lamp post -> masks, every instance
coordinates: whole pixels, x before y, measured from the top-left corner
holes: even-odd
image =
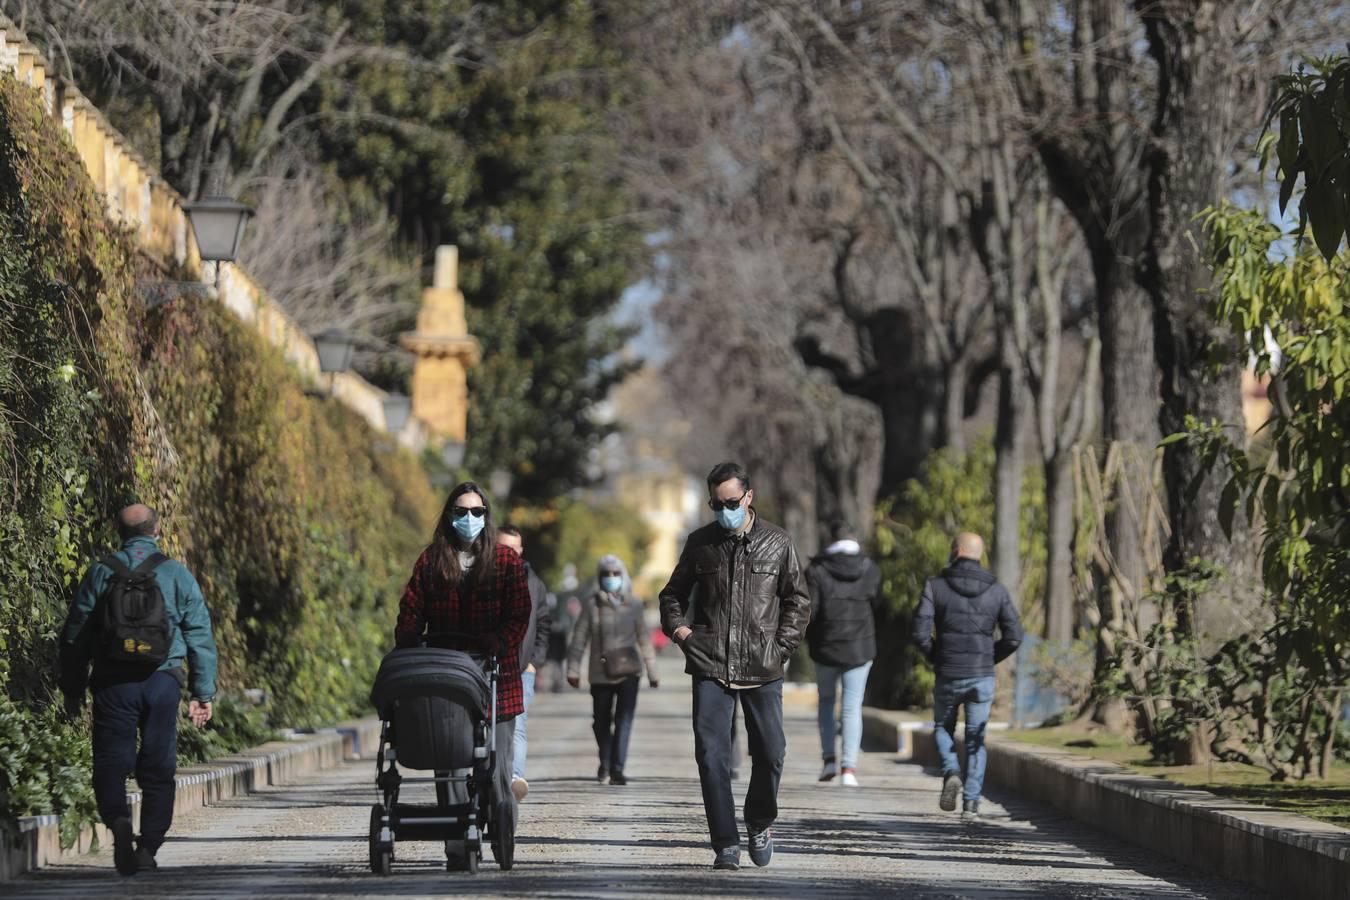
[[[513,481],[513,476],[509,470],[501,469],[495,469],[489,475],[489,488],[495,499],[504,504],[510,493]]]
[[[411,401],[409,397],[401,393],[395,392],[389,392],[383,400],[383,408],[385,428],[388,433],[396,436],[403,431],[411,415]]]
[[[355,342],[354,336],[337,328],[329,328],[312,336],[319,361],[320,371],[329,375],[329,393],[332,394],[335,382],[335,375],[346,371],[350,368]]]
[[[247,218],[255,213],[251,207],[225,197],[212,196],[184,206],[192,227],[201,260],[216,262],[216,284],[219,285],[220,265],[224,262],[233,262],[237,257]]]

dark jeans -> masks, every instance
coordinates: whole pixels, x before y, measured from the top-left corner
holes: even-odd
[[[593,700],[593,730],[597,743],[600,765],[611,771],[622,772],[626,761],[639,688],[639,677],[635,675],[613,684],[592,684],[590,689]]]
[[[777,794],[786,751],[783,723],[781,679],[753,688],[733,690],[710,678],[695,677],[693,681],[693,721],[695,737],[695,752],[712,846],[716,850],[740,844],[730,777],[734,712],[739,699],[744,718],[746,737],[752,768],[743,811],[747,829],[756,833],[772,825],[778,815]]]
[[[176,732],[181,690],[179,681],[168,672],[158,671],[143,680],[95,685],[93,704],[93,784],[100,816],[106,825],[130,816],[126,792],[126,778],[133,772],[142,792],[141,817],[141,845],[153,851],[162,844],[173,819],[176,764]],[[139,752],[137,745],[137,731],[141,734]]]

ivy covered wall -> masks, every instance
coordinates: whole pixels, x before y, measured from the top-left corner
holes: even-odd
[[[33,89],[0,77],[0,808],[0,817],[50,811],[90,814],[83,801],[57,783],[87,781],[85,723],[61,721],[55,683],[56,636],[87,563],[117,544],[110,520],[120,506],[137,499],[157,507],[163,518],[166,551],[183,560],[202,582],[220,645],[222,691],[259,687],[271,696],[274,722],[297,726],[315,724],[360,711],[378,658],[390,644],[399,588],[433,524],[438,502],[417,460],[339,404],[312,395],[280,354],[215,302],[182,297],[148,310],[134,287],[138,278],[162,278],[110,221],[63,130],[43,110]]]

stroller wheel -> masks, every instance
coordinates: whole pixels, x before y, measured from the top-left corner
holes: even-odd
[[[470,875],[474,875],[478,874],[479,868],[479,864],[480,850],[473,849],[466,852],[465,864],[465,868]]]
[[[369,840],[369,862],[372,873],[388,876],[391,872],[393,852],[391,847],[386,846],[379,840],[383,824],[384,809],[377,804],[372,806]]]
[[[513,868],[514,858],[515,828],[515,815],[514,804],[508,799],[500,801],[497,805],[492,844],[492,852],[494,859],[503,871],[508,871]]]

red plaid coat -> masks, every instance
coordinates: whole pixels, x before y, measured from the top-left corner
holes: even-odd
[[[426,550],[418,559],[401,601],[395,639],[397,647],[419,646],[424,634],[436,635],[435,645],[461,650],[496,653],[500,667],[497,696],[497,713],[499,721],[524,713],[523,689],[520,676],[519,651],[533,613],[526,572],[521,558],[510,548],[497,545],[494,558],[495,572],[491,591],[461,594],[460,589],[447,586]]]

